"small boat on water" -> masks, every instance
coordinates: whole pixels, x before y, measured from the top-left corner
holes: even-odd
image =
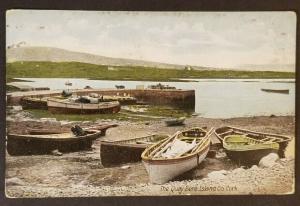
[[[293,138],[281,135],[264,133],[247,130],[234,127],[226,126],[227,127],[222,127],[215,130],[215,134],[222,143],[226,153],[228,157],[237,162],[243,164],[257,164],[261,158],[271,153],[278,153],[279,157],[284,157],[284,153],[289,141]]]
[[[176,118],[166,119],[165,122],[167,126],[174,126],[183,125],[186,118],[184,117],[179,117],[181,118]]]
[[[94,103],[89,103],[73,102],[68,99],[62,99],[62,100],[50,98],[47,101],[48,110],[53,113],[61,113],[65,114],[69,113],[82,114],[111,114],[118,113],[120,110],[120,103],[117,101],[106,102]]]
[[[9,133],[7,136],[7,152],[11,155],[23,155],[46,154],[50,154],[54,150],[58,150],[61,152],[66,152],[82,150],[86,149],[91,148],[93,141],[102,136],[101,130],[82,130],[80,135],[76,135],[73,130],[77,130],[73,128],[70,132],[59,133],[45,134],[17,134]]]
[[[67,86],[72,86],[72,83],[68,81],[66,81],[65,84]]]
[[[102,140],[100,146],[100,152],[101,162],[104,167],[132,162],[136,162],[141,161],[141,155],[144,150],[149,146],[152,145],[157,142],[169,137],[168,135],[158,134],[152,134],[154,135],[149,135],[147,136],[130,139],[117,141],[108,141]]]
[[[83,88],[85,89],[92,89],[92,87],[88,85]]]
[[[116,89],[125,89],[125,86],[123,85],[115,85]]]
[[[199,165],[206,157],[210,147],[210,136],[213,130],[212,128],[209,132],[201,128],[193,128],[183,131],[179,131],[170,137],[159,142],[145,149],[141,156],[145,167],[148,173],[150,182],[158,184],[163,184],[185,172],[189,171]]]
[[[261,91],[274,93],[289,94],[289,89],[263,89],[262,87]]]

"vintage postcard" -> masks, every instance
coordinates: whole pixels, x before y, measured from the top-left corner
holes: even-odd
[[[6,196],[10,198],[77,197],[125,196],[219,195],[244,195],[293,194],[295,182],[295,89],[296,13],[287,11],[275,12],[141,12],[107,11],[36,10],[7,10],[6,15],[6,156],[5,186]]]

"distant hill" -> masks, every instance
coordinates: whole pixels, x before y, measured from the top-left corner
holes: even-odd
[[[26,61],[39,61],[62,62],[77,62],[94,64],[99,65],[124,66],[136,66],[151,67],[169,69],[182,69],[186,68],[186,65],[182,65],[163,63],[148,61],[130,59],[120,58],[116,58],[108,57],[92,54],[80,52],[76,52],[58,48],[50,47],[32,47],[26,46],[18,45],[15,47],[7,48],[7,62]],[[195,70],[228,70],[261,71],[274,71],[295,72],[295,65],[291,64],[283,65],[276,64],[268,65],[264,65],[247,64],[238,66],[237,68],[219,68],[196,66],[188,66]]]
[[[242,70],[260,71],[278,71],[291,72],[295,72],[295,65],[293,64],[243,64],[245,65],[240,65],[239,69]]]
[[[11,48],[7,49],[7,62],[26,61],[40,61],[63,62],[78,62],[94,64],[99,65],[126,66],[143,66],[147,67],[168,68],[183,69],[186,67],[183,65],[179,65],[162,63],[147,61],[128,59],[118,58],[114,58],[97,55],[87,53],[75,52],[67,50],[57,48],[49,47],[19,47],[17,48]],[[198,70],[202,67],[197,67]]]

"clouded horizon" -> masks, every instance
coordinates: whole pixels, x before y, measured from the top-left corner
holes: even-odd
[[[7,46],[24,41],[26,46],[42,46],[55,47],[74,51],[91,53],[103,56],[144,60],[175,64],[229,68],[237,68],[250,65],[295,65],[296,37],[296,15],[292,12],[119,12],[85,11],[31,10],[9,10],[6,17],[7,31],[6,39]]]

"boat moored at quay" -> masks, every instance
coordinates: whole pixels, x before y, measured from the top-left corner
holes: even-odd
[[[47,101],[48,110],[52,113],[61,113],[66,114],[70,113],[79,114],[112,114],[117,113],[119,112],[121,107],[119,102],[117,101],[108,102],[92,103],[86,103],[72,102],[69,100],[64,100],[50,99],[50,97]]]

